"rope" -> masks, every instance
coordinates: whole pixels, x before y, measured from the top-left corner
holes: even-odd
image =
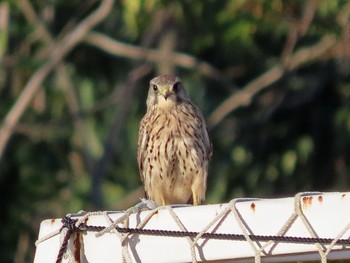
[[[78,220],[71,217],[76,215],[68,215],[62,219],[62,227],[57,231],[43,237],[36,242],[37,244],[61,232],[62,242],[55,262],[60,263],[67,248],[70,236],[75,233],[86,232],[96,232],[96,238],[108,233],[115,233],[119,238],[121,243],[122,249],[123,262],[132,262],[128,248],[129,236],[135,234],[142,235],[186,238],[190,245],[192,262],[197,262],[196,252],[195,248],[199,249],[199,239],[204,240],[203,246],[207,240],[213,239],[220,240],[245,241],[249,243],[255,255],[255,263],[261,262],[261,256],[263,252],[266,255],[272,254],[272,252],[279,243],[314,244],[320,255],[322,263],[327,262],[327,257],[335,245],[350,246],[350,239],[341,239],[350,228],[350,223],[344,227],[338,235],[334,238],[327,238],[319,237],[304,213],[302,206],[301,198],[307,195],[320,195],[321,193],[310,192],[297,194],[294,199],[294,211],[281,228],[275,235],[254,235],[236,206],[237,202],[254,201],[258,199],[234,199],[208,224],[200,232],[188,231],[180,219],[171,206],[154,207],[154,204],[144,200],[139,204],[125,211],[123,215],[116,220],[112,220],[108,212],[80,212]],[[180,230],[172,230],[150,229],[146,227],[148,222],[162,209],[168,212]],[[226,218],[232,212],[236,221],[241,229],[242,234],[217,233],[215,232]],[[299,217],[309,233],[311,237],[304,237],[290,236],[286,235],[287,232]],[[134,228],[129,227],[129,218],[133,214],[144,210],[150,211]],[[109,226],[96,226],[86,224],[88,218],[94,215],[103,215]],[[268,252],[264,250],[272,244]],[[261,245],[259,242],[265,242]]]
[[[131,228],[117,227],[115,228],[119,233],[126,234],[134,234],[155,236],[176,237],[186,237],[195,238],[200,235],[200,238],[205,239],[229,240],[234,241],[246,241],[248,236],[241,234],[210,233],[203,233],[191,231],[179,231],[169,230],[149,229]],[[255,235],[249,234],[248,237],[251,241],[259,242],[266,242],[270,241],[286,243],[311,244],[317,243],[322,244],[347,245],[350,245],[350,239],[345,239],[321,238],[305,237],[283,236],[261,235]],[[63,219],[65,228],[68,227],[68,229],[56,260],[57,263],[61,262],[62,256],[67,246],[68,241],[71,234],[84,231],[99,232],[103,231],[107,228],[103,226],[97,226],[82,224],[78,227],[74,226],[77,220],[66,217]]]
[[[294,201],[294,203],[295,213],[299,216],[307,230],[312,237],[317,237],[317,233],[316,232],[309,221],[305,215],[303,211],[302,206],[301,198],[307,195],[319,195],[322,193],[318,192],[307,192],[305,193],[299,193],[295,196]],[[321,263],[326,263],[327,259],[326,255],[324,251],[326,250],[324,246],[321,242],[315,242],[315,246],[318,251],[321,258]]]
[[[243,233],[244,239],[247,241],[254,252],[255,258],[255,263],[260,263],[261,261],[261,253],[259,249],[257,249],[253,241],[255,241],[251,238],[251,234],[249,234],[248,230],[242,216],[241,215],[236,207],[236,203],[238,202],[247,201],[254,201],[258,199],[235,199],[230,202],[230,204],[232,205],[228,206],[233,208],[233,213]]]
[[[66,230],[62,243],[57,256],[56,263],[60,263],[61,262],[65,251],[66,251],[68,244],[69,239],[72,233],[81,232],[86,230],[84,224],[81,224],[81,226],[77,227],[75,223],[79,220],[77,219],[72,219],[71,217],[67,216],[62,219],[62,224],[63,224],[60,230],[61,231]]]
[[[331,244],[335,240],[332,238],[319,238],[305,237],[285,236],[263,235],[257,235],[249,234],[248,236],[251,240],[256,242],[258,241],[263,242],[272,241],[286,243],[309,244],[319,243],[322,244]],[[177,237],[189,237],[194,238],[198,236],[201,232],[187,231],[165,230],[154,229],[150,229],[128,228],[116,227],[116,230],[121,233],[135,234],[144,235],[156,236]],[[246,236],[242,234],[211,233],[202,233],[200,238],[205,239],[227,240],[236,241],[246,241]],[[106,228],[102,226],[97,226],[85,225],[86,231],[97,232],[101,231]],[[334,243],[337,245],[350,245],[350,239],[339,239]]]
[[[115,228],[119,233],[128,234],[134,234],[155,236],[178,237],[187,237],[196,238],[199,234],[201,239],[207,239],[228,240],[235,241],[247,241],[247,236],[240,234],[211,233],[204,233],[189,231],[160,230],[158,229],[150,229],[128,228],[117,227]],[[335,240],[332,238],[319,238],[305,237],[283,236],[259,235],[253,235],[249,234],[248,238],[253,241],[267,242],[270,241],[286,243],[311,244],[319,243],[320,244],[330,244],[334,243],[334,245],[350,245],[350,239],[339,239]],[[74,223],[78,220],[66,220],[66,216],[63,220],[70,222],[69,229],[66,234],[64,241],[62,245],[56,263],[61,262],[63,251],[66,249],[68,240],[71,234],[77,232],[89,231],[94,232],[98,232],[102,231],[106,229],[106,227],[100,226],[95,226],[83,224],[79,228],[74,227]]]

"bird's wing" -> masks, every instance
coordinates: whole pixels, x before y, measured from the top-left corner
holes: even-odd
[[[145,155],[147,146],[149,138],[147,131],[147,124],[149,118],[146,114],[141,121],[140,124],[139,132],[138,137],[138,144],[137,159],[139,171],[142,182],[144,182],[144,176],[142,172],[144,169],[143,170],[143,165],[146,154]]]
[[[204,131],[203,130],[204,134],[204,137],[205,143],[207,147],[208,160],[209,159],[210,159],[213,153],[213,145],[210,133],[209,132],[208,128],[205,124]]]
[[[203,125],[202,126],[202,133],[204,144],[204,145],[206,148],[206,152],[208,160],[210,160],[211,157],[213,152],[213,146],[211,136],[210,134],[204,118],[201,112],[198,107],[194,106],[195,112],[196,110],[196,115],[199,116],[200,120]]]

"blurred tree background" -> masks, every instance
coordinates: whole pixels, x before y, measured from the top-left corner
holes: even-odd
[[[173,73],[181,76],[192,99],[202,110],[210,127],[214,145],[214,153],[210,168],[207,203],[225,202],[235,197],[267,197],[290,196],[300,191],[348,191],[350,184],[350,3],[346,0],[260,0],[182,1],[148,0],[120,1],[114,0],[73,0],[67,1],[17,0],[0,2],[0,226],[1,262],[29,262],[33,260],[39,225],[42,219],[60,217],[72,212],[101,209],[120,210],[134,205],[143,194],[136,163],[137,134],[139,122],[146,110],[145,103],[149,80],[158,74]]]

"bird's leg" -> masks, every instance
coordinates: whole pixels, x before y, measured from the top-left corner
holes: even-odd
[[[193,205],[195,206],[199,205],[198,198],[198,197],[195,191],[192,190],[193,201]]]
[[[161,202],[163,207],[164,205],[165,207],[166,203],[163,197],[162,198]]]
[[[198,175],[193,182],[191,188],[193,200],[193,205],[195,205],[196,206],[201,204],[205,199],[206,184],[204,178],[199,173]]]

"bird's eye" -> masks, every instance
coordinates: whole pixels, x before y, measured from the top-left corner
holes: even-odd
[[[158,89],[157,85],[153,84],[152,87],[154,92],[157,92],[158,90]]]
[[[179,90],[180,88],[180,83],[178,82],[174,84],[173,86],[173,90],[176,94]]]

